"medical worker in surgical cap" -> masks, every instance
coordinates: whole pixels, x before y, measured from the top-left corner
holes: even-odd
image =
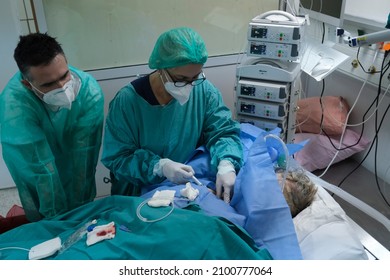
[[[229,203],[237,173],[242,165],[242,147],[239,137],[240,125],[232,119],[230,111],[223,102],[221,93],[205,76],[202,69],[208,57],[204,41],[192,28],[182,27],[169,30],[160,35],[149,58],[149,67],[156,70],[149,74],[133,81],[120,90],[110,104],[104,133],[102,163],[111,171],[112,194],[131,195],[141,195],[142,187],[159,183],[166,179],[179,185],[190,181],[195,172],[192,167],[184,164],[198,146],[205,145],[211,156],[211,165],[216,174],[216,194]]]

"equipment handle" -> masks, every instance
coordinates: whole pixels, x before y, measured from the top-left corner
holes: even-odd
[[[291,14],[287,12],[279,10],[272,10],[267,12],[266,12],[254,18],[255,19],[266,19],[268,16],[273,15],[281,15],[290,20],[291,21],[296,22],[296,18]]]

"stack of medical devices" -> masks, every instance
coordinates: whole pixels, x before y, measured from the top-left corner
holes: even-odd
[[[248,41],[247,55],[272,59],[295,61],[300,58],[301,44],[304,32],[305,20],[303,17],[296,17],[289,13],[282,11],[277,10],[267,12],[253,18],[249,24],[247,37]]]
[[[276,10],[258,15],[249,22],[247,35],[248,45],[246,55],[236,70],[236,106],[237,120],[243,123],[250,123],[265,130],[270,131],[277,127],[282,128],[281,138],[287,143],[292,143],[295,135],[295,117],[299,92],[298,78],[301,70],[299,60],[301,56],[302,40],[305,24],[305,19],[301,17],[296,17],[284,11]]]

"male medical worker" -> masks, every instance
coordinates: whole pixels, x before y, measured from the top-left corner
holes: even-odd
[[[236,174],[242,166],[242,148],[239,136],[240,130],[239,124],[231,118],[231,111],[224,105],[220,91],[206,79],[202,69],[208,57],[204,41],[193,29],[185,27],[170,29],[159,36],[149,59],[149,67],[156,70],[146,76],[139,78],[122,88],[111,103],[107,117],[103,145],[102,163],[112,172],[112,194],[139,195],[142,187],[159,183],[166,179],[177,184],[188,182],[195,175],[192,167],[185,164],[197,147],[204,145],[210,151],[212,167],[216,174],[216,191],[218,196],[229,202],[236,178]]]
[[[4,160],[16,185],[27,219],[31,221],[35,221],[45,218],[52,218],[93,200],[96,195],[95,173],[99,155],[104,115],[103,109],[104,103],[103,93],[97,82],[88,74],[68,65],[63,49],[56,39],[46,34],[35,33],[20,37],[20,41],[14,51],[14,58],[20,71],[13,76],[0,95],[0,118],[1,140]]]

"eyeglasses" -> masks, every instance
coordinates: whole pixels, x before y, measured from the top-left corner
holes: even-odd
[[[205,75],[203,72],[203,71],[198,75],[198,79],[197,79],[190,81],[175,81],[175,80],[169,72],[170,71],[166,70],[165,71],[168,75],[174,84],[174,86],[179,87],[183,87],[189,84],[190,84],[193,86],[199,85],[199,84],[203,83],[206,79]]]

